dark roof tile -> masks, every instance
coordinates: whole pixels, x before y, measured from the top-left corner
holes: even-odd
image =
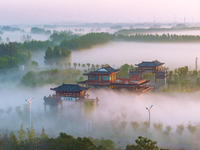
[[[92,88],[82,87],[77,84],[64,84],[62,85],[54,88],[50,88],[51,90],[63,92],[78,92],[85,91],[90,89]]]
[[[135,65],[137,66],[159,66],[165,64],[160,62],[156,60],[151,62],[145,61],[141,61],[143,62]]]

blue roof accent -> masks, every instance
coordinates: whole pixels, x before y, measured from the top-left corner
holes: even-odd
[[[86,75],[99,74],[99,73],[102,74],[107,74],[116,73],[122,70],[118,69],[113,69],[113,68],[109,66],[105,66],[103,67],[102,67],[95,71],[84,74],[82,75]]]

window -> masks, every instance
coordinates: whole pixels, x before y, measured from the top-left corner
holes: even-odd
[[[109,80],[109,76],[103,76],[103,80]]]
[[[89,76],[88,79],[91,80],[95,80],[95,77],[93,76]]]

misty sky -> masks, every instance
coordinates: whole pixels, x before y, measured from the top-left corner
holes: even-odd
[[[97,22],[105,22],[120,23],[118,22],[132,23],[153,22],[155,17],[155,22],[167,22],[171,23],[175,21],[179,23],[184,23],[184,16],[186,22],[200,22],[200,10],[199,8],[200,4],[200,0],[0,0],[0,25],[23,24],[62,24],[72,22],[88,22],[92,23]]]

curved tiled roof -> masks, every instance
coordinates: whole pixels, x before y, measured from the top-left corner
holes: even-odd
[[[141,61],[143,62],[135,65],[137,66],[159,66],[165,64],[160,62],[156,60],[151,62],[145,61]]]
[[[62,85],[54,88],[50,88],[51,90],[63,92],[78,92],[85,91],[90,89],[92,88],[82,87],[77,84],[64,84]]]
[[[83,75],[96,74],[100,74],[98,73],[103,74],[107,74],[116,73],[122,70],[118,69],[115,69],[109,66],[105,66],[103,67],[102,67],[99,69],[95,71],[85,74]]]

